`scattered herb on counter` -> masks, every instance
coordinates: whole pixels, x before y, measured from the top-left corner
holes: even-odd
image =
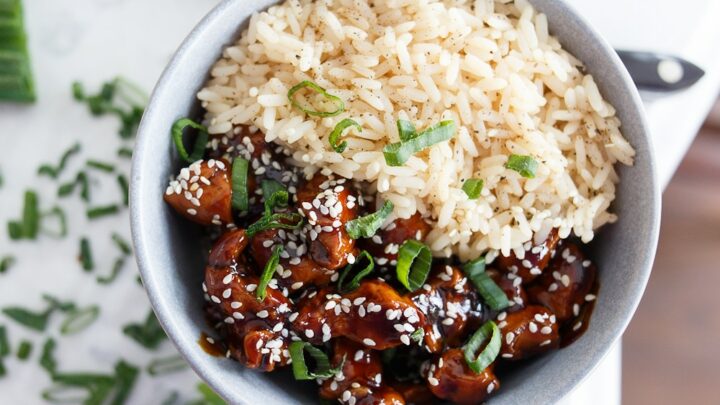
[[[207,385],[203,383],[199,383],[197,386],[198,392],[201,394],[202,398],[190,402],[186,405],[226,405],[226,402]]]
[[[7,255],[0,257],[0,274],[5,272],[16,263],[16,259],[14,256],[10,255]]]
[[[14,240],[25,239],[36,239],[39,228],[40,213],[39,213],[37,192],[31,190],[26,190],[24,197],[24,203],[22,216],[21,220],[7,222],[9,237]]]
[[[55,297],[48,294],[43,294],[42,299],[48,303],[49,308],[55,310],[59,310],[65,312],[74,311],[77,307],[74,302],[68,301],[62,301]]]
[[[121,77],[116,78],[103,84],[100,91],[97,94],[91,95],[86,94],[82,84],[78,82],[73,82],[72,87],[73,97],[78,101],[86,103],[91,113],[95,116],[99,116],[110,114],[117,116],[121,122],[121,126],[118,132],[121,138],[126,139],[131,138],[135,135],[147,101],[147,97],[142,90],[132,83]]]
[[[161,402],[161,405],[176,405],[180,397],[179,393],[176,391],[172,391],[168,396],[166,399]]]
[[[9,355],[11,351],[8,338],[7,335],[7,329],[4,325],[0,325],[0,358]]]
[[[119,257],[114,260],[113,266],[109,275],[105,276],[98,276],[96,279],[99,284],[111,284],[117,277],[124,266],[126,261],[125,257]]]
[[[61,157],[59,163],[55,166],[48,164],[44,164],[39,167],[37,171],[38,175],[45,175],[50,177],[56,180],[66,166],[70,158],[74,155],[78,154],[81,149],[80,143],[76,143],[65,151]]]
[[[23,360],[23,361],[28,359],[32,352],[33,347],[32,342],[31,342],[27,340],[23,340],[20,344],[17,351],[17,355],[18,359]]]
[[[117,177],[117,182],[121,190],[122,196],[123,196],[122,201],[124,206],[129,206],[129,183],[127,179],[123,174],[119,174]]]
[[[45,213],[41,214],[42,222],[43,226],[46,223],[45,218],[57,218],[57,229],[49,230],[43,227],[41,229],[44,234],[54,237],[59,238],[65,237],[67,234],[67,224],[65,212],[58,206],[54,206],[51,210]]]
[[[74,180],[60,185],[58,189],[57,195],[60,197],[64,197],[69,195],[74,192],[75,189],[78,185],[80,188],[80,196],[85,202],[89,202],[90,196],[90,186],[87,174],[83,171],[79,171]]]
[[[133,323],[123,326],[123,333],[147,349],[153,350],[157,348],[167,337],[165,333],[152,310],[150,310],[144,322],[145,323]]]
[[[46,329],[49,318],[53,311],[52,307],[42,312],[37,312],[29,310],[28,309],[16,306],[2,308],[2,311],[6,316],[20,324],[36,331],[42,332]]]
[[[50,375],[54,375],[56,371],[57,367],[57,363],[54,357],[54,350],[56,346],[56,341],[52,338],[48,338],[43,345],[41,355],[39,359],[39,363],[41,367],[47,371]]]
[[[95,219],[106,216],[116,214],[119,210],[119,206],[116,204],[110,204],[110,205],[94,207],[88,208],[86,211],[86,215],[88,219]]]
[[[131,148],[126,147],[122,147],[118,149],[117,152],[118,157],[127,158],[132,158],[133,152]]]
[[[67,335],[75,334],[87,328],[99,317],[100,309],[97,305],[92,305],[85,308],[71,310],[63,322],[60,327],[60,334]]]
[[[86,167],[97,169],[104,172],[111,173],[115,170],[115,166],[113,164],[96,160],[90,159],[89,158],[86,162]]]
[[[81,263],[84,270],[88,272],[94,270],[94,262],[89,240],[86,236],[80,239],[80,246],[79,259]]]
[[[149,363],[146,369],[148,373],[152,376],[167,374],[179,371],[187,368],[188,366],[183,357],[179,355],[173,355],[173,356],[155,359]]]
[[[111,238],[114,243],[120,250],[124,255],[128,255],[128,256],[132,254],[132,248],[131,248],[129,243],[119,234],[115,232],[113,232],[111,236]]]

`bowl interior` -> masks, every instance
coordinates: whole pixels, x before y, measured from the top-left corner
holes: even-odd
[[[235,361],[208,356],[197,343],[201,331],[208,329],[203,315],[201,282],[204,276],[204,259],[199,230],[175,214],[162,200],[168,177],[178,169],[179,165],[169,137],[170,127],[177,118],[185,116],[199,108],[195,95],[207,78],[207,73],[225,46],[237,38],[250,15],[278,2],[274,0],[239,1],[226,0],[211,12],[192,32],[179,49],[158,83],[140,127],[133,164],[131,191],[131,209],[133,236],[142,277],[155,311],[167,333],[198,374],[231,403],[293,404],[317,402],[314,384],[297,383],[288,372],[267,375],[247,370]],[[603,229],[592,243],[593,257],[600,270],[600,292],[589,329],[578,341],[566,348],[531,362],[502,381],[503,387],[492,402],[496,404],[532,403],[552,403],[564,396],[587,375],[624,331],[640,299],[650,272],[658,235],[660,203],[659,187],[655,174],[652,149],[639,97],[627,73],[610,47],[579,17],[563,2],[555,0],[532,0],[532,4],[547,15],[552,34],[559,38],[564,47],[584,62],[608,101],[615,106],[622,121],[624,134],[637,151],[635,167],[620,167],[621,182],[614,208],[620,218],[618,222]]]

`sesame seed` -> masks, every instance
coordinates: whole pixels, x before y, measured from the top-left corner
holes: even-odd
[[[509,346],[510,345],[515,337],[515,334],[512,332],[508,332],[505,337],[506,342]]]
[[[596,296],[592,294],[589,294],[585,296],[585,301],[589,301],[588,302],[592,301],[596,299]]]
[[[313,338],[314,336],[314,331],[310,329],[306,329],[304,333],[307,338]]]
[[[372,346],[371,347],[376,345],[375,341],[369,338],[364,338],[362,343],[368,346]]]
[[[212,301],[216,303],[220,303],[221,301],[220,299],[213,295],[210,297]]]
[[[233,312],[232,314],[235,319],[244,319],[244,315],[242,313],[238,312]]]
[[[303,286],[303,282],[296,282],[291,285],[291,289],[295,290],[299,289]]]
[[[529,325],[529,329],[531,333],[536,333],[538,330],[537,324],[533,323],[535,322],[530,322]]]
[[[404,344],[408,346],[410,345],[410,337],[409,339],[408,335],[401,335],[400,337],[400,341]]]
[[[263,319],[268,317],[269,316],[269,312],[266,310],[262,310],[258,312],[257,311],[256,316],[259,318]]]
[[[540,331],[541,334],[551,334],[552,332],[552,328],[549,326],[544,326]]]
[[[232,293],[232,290],[229,288],[228,288],[224,290],[222,294],[222,297],[226,299],[230,297]]]
[[[439,384],[439,380],[434,377],[428,377],[428,381],[431,385],[436,386],[440,385]]]
[[[197,215],[197,210],[193,208],[188,208],[187,211],[188,214],[193,216]]]

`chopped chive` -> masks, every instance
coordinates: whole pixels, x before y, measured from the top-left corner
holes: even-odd
[[[361,280],[372,272],[374,268],[374,261],[372,256],[367,251],[363,250],[353,263],[346,266],[341,273],[338,280],[338,290],[343,293],[352,291],[358,288]],[[355,272],[351,279],[345,285],[345,279],[350,277],[351,273],[353,273],[356,268],[360,268],[360,270]],[[367,263],[367,265],[363,267],[358,265],[363,258]]]
[[[410,121],[400,119],[396,122],[397,126],[399,137],[401,141],[408,141],[414,138],[418,135],[415,125]]]
[[[497,357],[500,351],[502,335],[497,325],[491,320],[485,323],[477,330],[463,347],[464,356],[468,367],[478,374],[485,370]],[[478,350],[487,342],[486,346],[477,354]]]
[[[124,255],[128,256],[132,254],[132,249],[129,244],[122,236],[115,232],[113,232],[111,237],[116,246],[117,246]]]
[[[73,81],[72,88],[73,97],[78,101],[87,104],[91,114],[95,116],[99,116],[109,114],[117,116],[120,121],[121,125],[118,133],[122,139],[127,139],[133,137],[136,132],[144,110],[144,106],[147,102],[147,97],[138,87],[125,79],[117,76],[116,78],[103,84],[100,91],[94,95],[87,95],[81,83]]]
[[[88,208],[86,211],[86,215],[88,219],[94,219],[99,218],[105,216],[116,214],[119,210],[119,206],[116,204],[112,204],[110,205],[95,207]]]
[[[152,376],[162,375],[182,370],[187,368],[188,366],[183,357],[178,355],[168,357],[155,359],[148,364],[147,368],[147,372]]]
[[[346,222],[345,228],[349,237],[353,239],[366,238],[372,238],[394,209],[394,205],[391,201],[387,200],[384,203],[382,208],[374,213]]]
[[[248,175],[249,161],[240,157],[236,157],[233,162],[232,167],[231,183],[232,191],[232,207],[236,210],[242,213],[247,212],[249,208]]]
[[[293,230],[301,228],[303,224],[303,217],[297,213],[276,213],[269,216],[264,216],[254,223],[249,226],[246,230],[246,236],[251,237],[262,231],[270,229],[289,229]]]
[[[277,267],[279,263],[280,255],[283,249],[283,244],[275,246],[269,259],[265,266],[262,274],[258,283],[255,294],[257,298],[261,301],[265,299],[267,291],[266,291],[268,283],[269,283],[275,273]]]
[[[15,264],[16,260],[14,256],[8,255],[6,255],[0,258],[0,274],[5,272],[11,267]]]
[[[176,405],[180,397],[179,393],[176,391],[172,391],[168,396],[166,399],[161,402],[161,405]]]
[[[27,360],[27,358],[31,355],[33,347],[32,342],[31,342],[27,340],[23,340],[20,344],[17,351],[17,355],[18,359],[23,360]]]
[[[48,303],[49,309],[55,310],[59,310],[63,312],[68,312],[76,310],[76,305],[70,301],[62,301],[55,297],[48,294],[42,294],[42,298]]]
[[[108,173],[112,173],[115,169],[115,167],[113,164],[90,159],[86,161],[86,165],[87,167],[97,169]]]
[[[139,372],[138,368],[122,360],[115,365],[115,395],[112,404],[115,405],[120,405],[126,403],[127,399],[130,395],[137,379]]]
[[[94,263],[89,238],[83,237],[80,241],[80,248],[79,259],[82,265],[82,268],[87,272],[94,270]]]
[[[345,130],[350,127],[354,127],[360,132],[362,132],[362,126],[355,121],[349,118],[345,118],[337,124],[329,136],[329,142],[334,151],[338,153],[343,153],[347,146],[347,141],[339,142],[342,135]]]
[[[151,309],[143,323],[133,323],[123,326],[123,333],[147,349],[156,349],[167,337],[164,331],[160,325],[155,315]]]
[[[0,358],[0,377],[4,377],[7,373],[7,371],[2,358]]]
[[[292,360],[292,366],[293,374],[296,380],[309,380],[319,378],[327,378],[332,376],[342,369],[344,363],[344,359],[337,367],[332,368],[327,355],[321,350],[313,346],[309,343],[301,341],[295,341],[290,344],[289,349],[290,356]],[[315,371],[309,371],[305,359],[305,351],[311,356],[315,362]]]
[[[60,326],[60,334],[67,335],[75,334],[87,328],[99,317],[100,309],[96,304],[82,309],[77,309],[69,312],[66,318]]]
[[[438,143],[446,141],[452,138],[455,135],[456,129],[455,121],[450,120],[443,121],[426,129],[412,138],[396,143],[386,145],[383,149],[385,159],[387,166],[402,166],[412,155]]]
[[[89,182],[86,172],[80,171],[76,176],[74,180],[67,183],[62,184],[58,189],[57,193],[59,197],[64,197],[71,194],[77,186],[80,186],[80,196],[85,202],[89,202],[89,187],[90,189]]]
[[[181,118],[173,123],[171,130],[172,137],[179,155],[184,160],[189,163],[195,162],[203,157],[208,139],[208,132],[206,127],[188,118]],[[183,133],[185,128],[190,127],[198,130],[198,134],[195,140],[192,151],[190,154],[184,146]]]
[[[410,339],[418,344],[422,342],[424,338],[424,330],[422,327],[418,327],[410,336]]]
[[[0,358],[4,357],[10,354],[11,351],[8,338],[7,337],[7,330],[5,326],[4,325],[0,325]]]
[[[288,91],[287,96],[288,99],[293,106],[311,116],[326,117],[330,117],[335,116],[341,113],[345,110],[345,105],[342,99],[336,96],[330,94],[323,88],[314,82],[305,80],[294,86]],[[302,106],[294,97],[296,93],[305,88],[307,88],[319,94],[325,98],[325,102],[327,102],[334,105],[335,110],[327,111],[319,111],[310,109]]]
[[[38,168],[38,175],[45,175],[55,179],[59,176],[66,166],[69,159],[74,155],[80,152],[82,146],[78,143],[76,143],[65,151],[61,157],[60,161],[57,166],[53,166],[49,164],[44,164]]]
[[[529,178],[534,178],[538,167],[538,163],[533,157],[525,155],[519,155],[514,154],[510,155],[506,164],[505,165],[506,168],[513,170],[519,173],[522,177]]]
[[[129,184],[127,179],[124,174],[119,174],[117,177],[117,182],[121,190],[122,196],[123,196],[122,201],[125,206],[129,206]]]
[[[484,182],[482,179],[468,179],[462,184],[462,189],[466,194],[469,199],[477,199],[480,195],[483,188]]]
[[[57,367],[57,363],[54,356],[54,352],[56,345],[56,341],[52,338],[48,338],[45,342],[43,346],[41,355],[39,361],[40,366],[48,372],[51,376],[55,374]]]
[[[36,193],[32,190],[26,190],[24,197],[24,202],[22,218],[20,221],[8,221],[8,229],[9,237],[14,240],[23,239],[35,239],[38,233],[40,216],[38,205],[38,198]]]
[[[432,262],[432,255],[430,249],[422,243],[413,239],[407,239],[401,246],[398,252],[396,271],[398,280],[411,292],[416,290],[424,284],[430,271]]]
[[[45,330],[51,313],[53,309],[49,309],[43,312],[36,312],[20,307],[12,306],[3,308],[2,311],[6,316],[20,324],[34,330],[41,332]]]
[[[54,237],[61,238],[67,236],[67,223],[65,214],[63,210],[58,206],[54,206],[51,210],[47,212],[42,214],[43,224],[45,224],[45,218],[56,218],[58,225],[56,230],[48,230],[43,228],[42,231],[46,234]]]
[[[263,193],[264,203],[264,211],[266,216],[271,216],[275,208],[280,208],[288,206],[289,194],[284,185],[277,181],[273,180],[262,180],[261,187]]]
[[[115,259],[114,263],[110,274],[106,276],[98,276],[96,279],[99,284],[109,284],[113,282],[117,277],[124,266],[126,261],[125,257],[122,256]]]
[[[203,398],[197,402],[193,402],[192,405],[226,405],[226,402],[207,385],[203,383],[199,383],[197,386],[198,391],[199,391]]]
[[[134,151],[130,148],[126,147],[122,147],[118,149],[117,152],[118,157],[128,158],[132,158],[133,152]]]
[[[489,277],[485,271],[486,266],[484,256],[467,263],[462,267],[463,271],[473,284],[485,303],[492,309],[498,311],[503,310],[511,305],[504,291]]]

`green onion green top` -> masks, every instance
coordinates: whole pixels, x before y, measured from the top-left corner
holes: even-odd
[[[279,263],[280,255],[283,249],[283,245],[276,245],[274,248],[270,257],[264,268],[263,272],[258,283],[255,294],[260,301],[264,300],[267,294],[266,290],[269,283],[275,273],[277,267]]]
[[[514,154],[510,155],[506,164],[505,165],[506,168],[513,170],[519,173],[522,177],[529,178],[534,178],[538,167],[538,163],[533,157],[524,155],[519,155]]]
[[[248,177],[249,161],[240,157],[236,157],[233,161],[232,166],[231,182],[232,194],[232,207],[236,210],[242,213],[247,212],[249,208]]]
[[[209,135],[206,127],[188,118],[181,118],[173,123],[171,130],[172,138],[179,154],[182,159],[189,163],[194,162],[203,158]],[[190,127],[199,130],[193,146],[192,152],[190,154],[185,147],[183,133],[186,127]]]
[[[338,290],[343,293],[355,290],[359,285],[361,280],[372,272],[374,268],[374,261],[372,256],[367,251],[363,250],[353,263],[346,266],[340,274],[338,281]],[[364,259],[368,263],[363,267],[360,266],[360,262]],[[346,279],[355,271],[356,271],[350,280],[346,284]]]
[[[448,119],[430,127],[411,138],[412,133],[406,131],[404,135],[400,135],[408,138],[397,143],[389,144],[382,149],[387,166],[402,166],[412,155],[438,143],[446,141],[450,139],[455,135],[456,129],[454,121]]]
[[[345,130],[350,127],[355,127],[360,132],[362,132],[362,126],[355,121],[349,118],[345,118],[337,124],[329,136],[329,142],[334,151],[338,153],[343,153],[347,146],[347,141],[339,142],[342,135]]]
[[[367,238],[372,238],[394,209],[392,201],[386,200],[381,209],[371,214],[348,221],[345,225],[346,232],[351,239]]]
[[[342,99],[336,96],[330,94],[323,88],[314,82],[308,81],[302,81],[290,89],[287,94],[288,99],[292,105],[294,107],[312,116],[325,117],[330,117],[335,116],[341,113],[345,110],[345,105]],[[326,111],[320,111],[311,109],[300,104],[295,98],[295,94],[299,91],[306,88],[323,96],[325,103],[332,104],[335,108],[334,110]]]
[[[397,278],[410,292],[414,291],[421,287],[425,282],[431,269],[432,259],[432,255],[430,249],[422,243],[413,239],[407,239],[401,246],[398,252],[396,271]]]
[[[503,310],[511,305],[505,293],[488,275],[485,271],[485,262],[484,257],[482,257],[467,263],[462,267],[463,271],[473,284],[485,303],[492,309],[498,311]]]
[[[502,340],[502,334],[496,324],[492,321],[488,321],[477,330],[463,347],[464,356],[468,367],[478,374],[487,368],[497,357],[500,351]],[[478,351],[484,343],[485,347],[478,353]]]
[[[484,181],[480,179],[468,179],[462,184],[462,189],[467,195],[468,199],[476,199],[480,196],[484,183]]]
[[[342,369],[344,363],[344,359],[337,367],[332,368],[327,355],[321,350],[306,342],[300,341],[295,341],[290,344],[289,348],[290,356],[292,360],[292,368],[294,376],[296,380],[309,380],[319,378],[327,378],[332,376]],[[305,352],[309,353],[315,362],[316,367],[315,371],[309,371],[305,360]]]

